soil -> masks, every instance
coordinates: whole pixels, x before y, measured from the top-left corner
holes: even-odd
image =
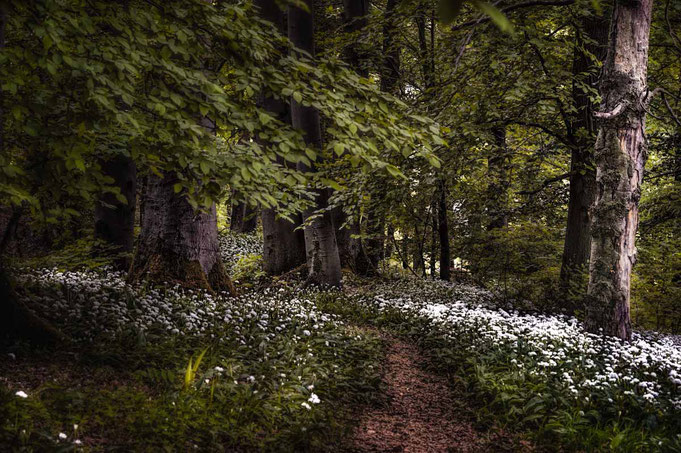
[[[350,450],[356,452],[402,452],[407,453],[532,451],[530,444],[516,439],[498,429],[484,430],[475,429],[471,405],[463,395],[454,394],[446,378],[429,371],[427,361],[416,346],[392,337],[384,336],[387,347],[383,381],[389,402],[381,407],[368,407],[359,417],[359,423],[354,433]]]

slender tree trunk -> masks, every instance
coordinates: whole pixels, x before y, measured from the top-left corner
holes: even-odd
[[[586,293],[588,278],[588,268],[591,240],[591,218],[590,211],[596,196],[596,178],[593,157],[593,145],[596,129],[593,114],[595,108],[589,94],[582,86],[597,87],[598,77],[594,70],[598,62],[592,61],[592,55],[599,61],[604,60],[607,47],[608,31],[608,18],[605,14],[585,19],[582,30],[577,28],[573,64],[573,103],[576,111],[568,128],[568,136],[572,146],[567,226],[560,275],[565,309],[571,314],[578,307]]]
[[[356,238],[351,237],[360,233],[360,228],[358,222],[354,221],[350,221],[349,225],[342,226],[348,221],[348,217],[343,210],[343,206],[337,206],[331,211],[332,219],[334,226],[341,265],[343,268],[347,268],[357,273],[357,262],[360,251],[360,241]]]
[[[368,77],[368,71],[366,53],[363,48],[364,29],[367,25],[369,5],[368,0],[344,0],[344,31],[349,38],[349,43],[344,50],[344,59],[360,76]],[[333,209],[332,213],[341,265],[354,271],[360,273],[364,266],[356,261],[364,259],[361,255],[366,252],[361,249],[363,245],[361,239],[351,237],[360,233],[359,221],[349,220],[341,205]]]
[[[314,209],[308,209],[304,214],[307,224],[304,229],[308,269],[308,283],[332,286],[341,286],[341,268],[339,255],[331,213],[327,211],[329,196],[329,189],[319,189],[314,191],[316,196],[316,205]],[[289,6],[288,29],[289,38],[294,46],[314,56],[315,52],[314,41],[313,4],[312,0],[304,0],[309,12],[295,6]],[[319,113],[314,107],[303,105],[291,99],[291,117],[293,127],[303,131],[307,145],[319,151],[322,147],[322,140]],[[305,165],[299,165],[300,170],[306,172],[313,172],[317,170],[313,167],[308,169]]]
[[[402,257],[402,265],[403,269],[408,269],[409,267],[408,259],[409,253],[409,238],[405,233],[402,239],[402,245],[403,251],[401,255]]]
[[[439,194],[439,190],[437,190],[434,195],[438,198],[437,202],[435,199],[431,202],[431,237],[430,266],[430,270],[431,278],[434,279],[436,278],[437,257],[437,245],[439,232],[438,221],[438,211]]]
[[[400,0],[388,0],[384,14],[383,37],[383,58],[381,76],[381,90],[394,95],[400,91],[399,83],[400,77],[400,53],[401,47],[398,41],[399,21],[399,15],[397,10]]]
[[[251,233],[256,230],[257,226],[258,213],[258,209],[243,201],[239,201],[232,204],[230,220],[230,231],[238,233]]]
[[[107,247],[98,253],[112,254],[115,258],[114,263],[119,270],[129,270],[132,260],[132,255],[134,243],[134,231],[137,185],[136,165],[130,156],[118,154],[101,161],[102,173],[113,179],[113,185],[119,189],[126,202],[120,201],[114,194],[108,193],[101,194],[95,206],[95,239],[103,242]]]
[[[601,85],[601,112],[595,115],[601,119],[595,149],[597,194],[593,211],[593,217],[586,327],[590,332],[601,332],[627,340],[631,338],[630,303],[630,278],[636,255],[635,239],[638,223],[638,205],[646,156],[646,142],[644,132],[646,107],[648,47],[653,0],[617,1],[614,9],[607,54]]]
[[[492,130],[495,148],[493,154],[488,160],[488,168],[489,180],[487,192],[488,230],[503,228],[508,224],[508,218],[507,214],[508,210],[507,202],[510,183],[508,179],[508,171],[509,151],[506,142],[506,128],[503,126],[494,126]]]
[[[444,181],[441,180],[439,194],[438,215],[438,225],[440,248],[440,279],[447,281],[451,279],[450,271],[451,257],[449,238],[449,233],[447,213],[448,213],[446,198],[446,186]]]
[[[302,229],[297,229],[302,223],[301,215],[294,215],[292,221],[278,217],[276,211],[270,208],[264,208],[261,215],[264,245],[263,249],[264,269],[270,275],[278,275],[289,271],[305,263],[306,257],[304,233]],[[261,17],[273,23],[282,34],[286,33],[284,21],[285,12],[279,6],[275,0],[258,0],[254,3],[259,8]],[[261,94],[258,103],[260,107],[269,112],[283,122],[290,123],[289,105],[283,100]],[[277,161],[281,165],[289,165],[280,156]],[[265,144],[259,136],[255,139]]]

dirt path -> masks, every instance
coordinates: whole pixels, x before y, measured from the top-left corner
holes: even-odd
[[[414,346],[391,337],[385,337],[387,345],[387,354],[384,372],[384,383],[389,401],[385,407],[369,408],[362,414],[353,439],[353,451],[364,452],[397,452],[414,453],[504,451],[518,451],[518,446],[510,446],[514,443],[497,432],[491,435],[476,431],[471,422],[470,414],[461,406],[465,403],[453,396],[445,379],[424,370],[424,360],[418,349]]]

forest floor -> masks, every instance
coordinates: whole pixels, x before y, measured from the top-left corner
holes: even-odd
[[[383,367],[383,381],[387,404],[365,408],[358,416],[358,423],[352,441],[355,451],[372,452],[436,453],[445,452],[518,451],[519,447],[524,447],[522,451],[532,451],[531,445],[524,443],[519,445],[513,438],[496,429],[487,431],[474,428],[474,410],[467,399],[450,388],[447,379],[431,371],[429,362],[416,346],[383,332],[381,336],[385,343],[385,357]]]
[[[25,303],[73,340],[55,350],[41,350],[22,343],[0,345],[0,451],[176,451],[434,452],[577,451],[681,451],[681,350],[671,337],[638,331],[630,343],[584,333],[577,319],[516,309],[481,287],[392,276],[368,280],[344,275],[344,292],[301,287],[301,276],[267,280],[253,264],[261,246],[259,238],[221,238],[225,256],[245,256],[230,269],[244,292],[235,298],[172,286],[130,285],[123,275],[103,269],[62,271],[56,268],[31,268],[17,274],[17,287]]]

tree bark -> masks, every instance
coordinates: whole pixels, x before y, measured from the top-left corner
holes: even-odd
[[[306,257],[304,233],[302,229],[295,229],[303,223],[300,214],[293,216],[293,221],[278,217],[276,210],[269,208],[263,208],[261,215],[264,245],[263,249],[264,269],[269,275],[278,275],[289,271],[305,263]],[[258,0],[254,3],[259,9],[260,17],[273,23],[282,34],[286,33],[284,21],[285,12],[280,8],[275,0]],[[284,101],[261,93],[258,102],[259,107],[271,113],[282,122],[290,123],[289,105]],[[281,166],[288,164],[279,156],[277,160]],[[256,140],[264,144],[260,137],[256,136]]]
[[[304,215],[306,222],[304,230],[308,270],[308,283],[339,287],[341,283],[341,268],[339,255],[331,213],[327,210],[329,197],[329,189],[315,189],[316,205],[313,209],[307,209]],[[289,39],[295,47],[306,52],[313,57],[315,53],[314,39],[313,6],[312,0],[305,0],[308,12],[293,5],[289,6],[288,29]],[[307,145],[319,151],[322,147],[322,140],[319,113],[314,107],[303,105],[291,99],[291,117],[293,127],[302,131]],[[310,169],[305,164],[299,164],[299,169],[304,172],[315,172],[314,163]]]
[[[398,41],[399,22],[398,24],[399,15],[397,10],[400,0],[388,0],[384,14],[383,37],[383,58],[381,76],[381,90],[394,95],[400,91],[399,85],[400,73],[400,53],[401,47]]]
[[[344,0],[344,33],[349,36],[349,43],[345,48],[343,54],[344,59],[360,76],[368,77],[368,72],[366,53],[362,47],[365,43],[363,41],[363,31],[366,27],[368,20],[369,4],[368,0]],[[348,218],[341,205],[333,209],[332,215],[336,233],[336,238],[342,267],[348,268],[362,275],[361,269],[368,267],[361,262],[365,253],[362,249],[363,245],[361,239],[351,237],[360,233],[361,228],[358,221],[352,220],[348,223]]]
[[[496,126],[492,128],[495,149],[492,155],[488,160],[488,168],[489,180],[487,192],[488,230],[491,230],[506,227],[508,223],[508,207],[507,203],[510,184],[508,177],[508,162],[510,157],[508,148],[506,144],[506,130],[505,126]]]
[[[95,239],[103,242],[107,246],[97,252],[109,254],[114,257],[114,266],[120,270],[129,270],[132,260],[132,255],[134,243],[134,231],[137,185],[136,165],[130,156],[118,154],[100,162],[103,174],[113,179],[112,185],[118,188],[121,194],[128,202],[123,203],[112,193],[101,193],[95,207]]]
[[[646,157],[646,142],[644,133],[646,108],[648,47],[653,0],[619,1],[615,4],[609,38],[609,45],[601,85],[601,113],[597,113],[600,123],[595,149],[597,192],[593,213],[592,235],[587,306],[586,328],[593,333],[600,332],[627,340],[631,339],[630,302],[630,275],[636,258],[635,239],[638,223],[638,204],[640,197],[640,189]]]
[[[447,213],[448,213],[446,198],[446,186],[444,181],[441,181],[439,193],[438,216],[438,225],[440,248],[440,280],[450,281],[451,277],[450,272],[451,256],[449,240],[449,233]]]
[[[195,211],[183,193],[175,193],[174,186],[178,179],[167,174],[162,178],[155,175],[149,175],[145,192],[144,212],[138,248],[133,265],[133,278],[145,278],[151,281],[160,282],[177,283],[183,286],[218,291],[226,291],[235,296],[236,291],[224,268],[219,251],[216,210],[214,204],[207,212]]]
[[[238,202],[233,202],[232,205],[230,219],[230,231],[238,233],[251,233],[256,230],[257,226],[258,213],[258,209],[245,202],[240,201]]]
[[[572,146],[567,224],[560,276],[564,303],[563,307],[571,314],[580,306],[587,289],[589,260],[591,240],[591,218],[590,211],[596,196],[596,178],[592,150],[596,129],[593,113],[596,107],[590,99],[590,95],[581,85],[596,87],[598,82],[598,75],[593,72],[597,63],[592,60],[592,54],[599,61],[604,60],[607,47],[608,31],[608,17],[604,14],[585,19],[582,28],[576,30],[575,46],[573,62],[573,103],[576,111],[568,125],[568,138]]]

